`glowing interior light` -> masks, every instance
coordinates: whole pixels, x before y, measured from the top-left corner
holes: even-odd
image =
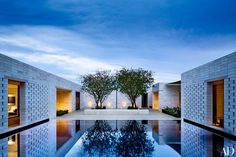
[[[88,107],[91,108],[92,106],[92,101],[88,101]]]
[[[111,108],[112,105],[111,102],[107,102],[107,107],[110,108]]]
[[[125,101],[122,102],[122,106],[124,109],[127,105],[127,102]]]

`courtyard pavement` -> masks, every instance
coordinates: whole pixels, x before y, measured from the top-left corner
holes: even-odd
[[[144,115],[138,114],[140,115],[136,115],[122,114],[123,115],[117,114],[112,114],[114,113],[103,115],[98,115],[84,114],[84,111],[82,110],[77,110],[79,111],[74,111],[65,115],[56,118],[59,119],[76,120],[181,120],[181,118],[177,118],[163,113],[158,111],[149,110],[149,114]]]

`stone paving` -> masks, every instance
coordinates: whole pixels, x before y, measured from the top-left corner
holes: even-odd
[[[162,112],[150,110],[149,114],[145,115],[138,115],[120,114],[113,114],[111,111],[111,114],[101,115],[91,115],[85,114],[83,110],[77,110],[79,111],[74,111],[65,115],[56,118],[59,119],[76,120],[181,120],[181,118],[177,118],[163,113]]]

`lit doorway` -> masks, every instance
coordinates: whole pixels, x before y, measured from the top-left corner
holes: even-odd
[[[224,125],[224,81],[222,80],[218,80],[220,81],[214,81],[212,84],[212,96],[213,112],[213,125],[218,127],[222,127],[223,129]]]
[[[70,90],[58,88],[56,90],[56,110],[58,111],[65,112],[63,111],[70,112],[72,111],[72,91]]]
[[[158,110],[159,108],[159,93],[157,92],[153,92],[153,101],[152,99],[153,103],[152,106],[153,104],[153,110]]]
[[[14,127],[20,124],[20,111],[19,113],[20,106],[19,108],[20,100],[20,82],[9,80],[8,81],[8,127]]]

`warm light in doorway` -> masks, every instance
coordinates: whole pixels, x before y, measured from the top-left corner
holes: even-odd
[[[90,101],[92,100],[88,101],[88,107],[91,108],[92,106],[92,101]]]
[[[111,108],[112,105],[111,102],[107,102],[107,108]]]
[[[127,105],[127,102],[125,101],[122,102],[122,106],[124,109]]]

